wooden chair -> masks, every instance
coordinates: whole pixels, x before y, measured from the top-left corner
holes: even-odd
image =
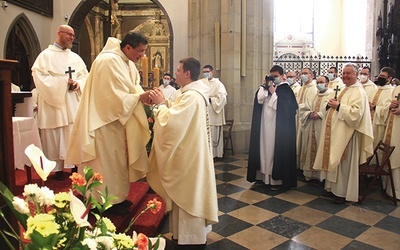
[[[362,195],[361,195],[359,199],[360,205],[366,197],[377,180],[379,179],[381,189],[388,198],[397,206],[397,201],[393,179],[392,171],[390,161],[390,157],[395,147],[384,143],[384,142],[380,141],[374,150],[374,154],[370,157],[369,157],[365,163],[359,166],[359,175],[367,175],[373,177],[372,181],[369,182],[366,192]],[[384,189],[381,176],[388,176],[389,178],[393,196],[388,196]],[[374,163],[373,158],[375,161]]]
[[[231,120],[226,120],[226,124],[224,126],[224,156],[226,152],[226,150],[230,150],[232,153],[232,155],[234,155],[234,151],[232,139],[232,130],[234,122],[234,119],[229,119]],[[228,148],[228,143],[231,146],[229,147]]]

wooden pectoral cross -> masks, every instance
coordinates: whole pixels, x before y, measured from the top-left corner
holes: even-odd
[[[337,95],[340,90],[340,89],[337,85],[335,89],[334,88],[335,94],[334,98],[337,99]]]
[[[395,96],[395,97],[398,102],[400,99],[400,94],[399,92],[397,96]]]
[[[67,71],[64,72],[67,74],[69,74],[69,78],[72,79],[72,73],[76,71],[70,68],[72,67],[69,66]],[[69,90],[73,90],[74,89],[73,85],[70,85],[69,88]]]

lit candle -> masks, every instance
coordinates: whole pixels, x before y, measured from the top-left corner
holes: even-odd
[[[159,87],[160,77],[160,68],[157,67],[157,64],[154,69],[155,86],[155,87]]]
[[[145,54],[141,59],[142,66],[143,80],[143,87],[148,87],[148,59]]]

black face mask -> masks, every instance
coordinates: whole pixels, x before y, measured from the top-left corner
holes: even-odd
[[[377,85],[382,86],[386,85],[387,79],[382,77],[378,77],[378,78],[376,82]]]

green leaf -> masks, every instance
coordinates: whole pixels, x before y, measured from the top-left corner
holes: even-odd
[[[92,178],[94,174],[92,169],[90,167],[86,166],[85,166],[84,170],[84,174],[86,182],[87,182]]]
[[[15,249],[11,243],[8,239],[1,230],[0,233],[6,243],[10,250],[15,250]]]
[[[12,203],[14,196],[10,190],[0,181],[0,193],[3,197],[7,205],[10,209],[16,218],[20,223],[25,230],[27,229],[26,221],[28,217],[28,215],[19,213],[19,212],[15,210],[13,205],[12,204]]]

